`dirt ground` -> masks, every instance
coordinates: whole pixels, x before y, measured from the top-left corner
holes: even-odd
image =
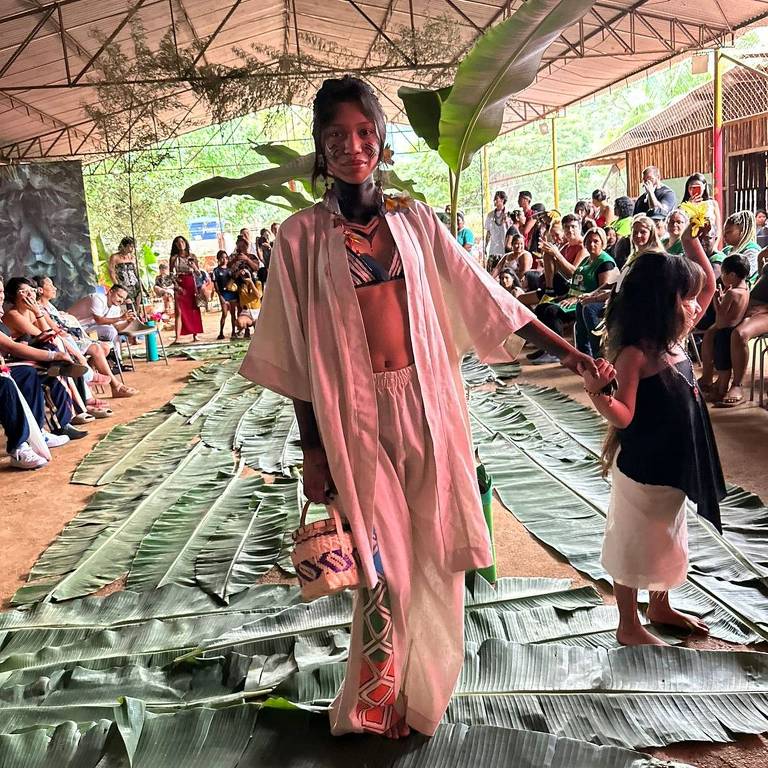
[[[88,437],[58,449],[51,465],[34,473],[22,473],[10,469],[6,458],[0,459],[0,484],[3,500],[0,516],[0,550],[3,554],[0,570],[0,606],[5,607],[15,590],[22,585],[31,566],[66,523],[86,504],[94,488],[69,484],[70,474],[100,437],[116,424],[129,421],[149,410],[165,403],[185,384],[187,374],[201,363],[173,358],[168,368],[161,362],[149,364],[138,362],[136,372],[127,374],[127,383],[142,390],[138,396],[114,402],[115,417],[89,424]],[[712,410],[712,416],[726,478],[768,499],[768,411],[750,405],[733,410]],[[593,583],[578,573],[555,553],[532,538],[520,523],[496,501],[494,513],[498,569],[500,576],[531,576],[571,578],[576,586]],[[674,759],[704,768],[768,768],[768,741],[761,737],[742,737],[732,744],[720,745],[683,744],[652,752],[660,759]],[[579,381],[565,370],[552,366],[537,367],[525,364],[521,381],[554,386],[584,404],[589,404]],[[206,333],[200,341],[211,341],[215,335],[216,315],[205,316]],[[723,648],[726,644],[709,642],[696,647]],[[612,600],[610,592],[597,584],[607,600]]]

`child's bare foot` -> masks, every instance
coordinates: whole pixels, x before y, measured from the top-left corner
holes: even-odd
[[[617,640],[619,644],[625,646],[646,645],[654,645],[667,646],[667,643],[650,632],[643,626],[639,624],[634,624],[629,627],[620,627],[617,631]]]
[[[396,722],[383,734],[385,738],[396,739],[404,738],[410,735],[410,729],[406,722],[405,717],[402,717]]]
[[[668,605],[651,605],[645,614],[651,623],[678,627],[695,634],[709,635],[709,628],[705,623],[696,617],[682,613],[673,609]]]

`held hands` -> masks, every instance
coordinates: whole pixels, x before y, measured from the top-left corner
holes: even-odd
[[[325,452],[322,447],[305,449],[303,453],[303,469],[304,493],[308,500],[315,503],[327,504],[336,497],[337,491],[332,479]]]
[[[615,378],[615,370],[613,365],[606,360],[601,358],[595,361],[594,370],[586,368],[580,372],[583,378],[585,389],[589,392],[598,392],[612,382]]]

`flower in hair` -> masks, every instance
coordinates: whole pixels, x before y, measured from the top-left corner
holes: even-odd
[[[384,208],[386,213],[393,213],[406,212],[410,210],[414,200],[407,194],[403,193],[398,195],[384,194]]]

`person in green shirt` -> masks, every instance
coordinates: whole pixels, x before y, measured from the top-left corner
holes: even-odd
[[[761,250],[756,240],[756,223],[754,215],[749,211],[744,210],[733,213],[725,221],[723,231],[723,239],[726,246],[723,251],[726,256],[733,254],[743,254],[748,260],[750,264],[750,276],[748,282],[752,285],[758,277],[758,256]]]
[[[629,237],[631,234],[632,221],[633,217],[634,201],[630,198],[626,196],[619,196],[614,202],[614,209],[615,219],[611,222],[611,226],[616,232],[619,237]]]
[[[679,209],[675,209],[668,215],[666,223],[667,233],[667,238],[665,244],[666,251],[670,254],[675,255],[684,255],[683,246],[681,236],[683,231],[688,223],[688,219],[684,212]]]
[[[572,277],[568,295],[558,301],[541,301],[535,309],[536,316],[545,325],[562,336],[564,323],[568,321],[575,321],[578,304],[589,298],[590,294],[605,286],[616,282],[619,272],[614,259],[605,251],[606,237],[603,229],[595,227],[588,230],[584,237],[583,245],[587,252],[587,256],[576,269]],[[536,366],[556,362],[556,358],[543,352],[530,354],[529,358]],[[586,339],[581,340],[586,343]]]
[[[458,242],[463,248],[469,252],[471,252],[474,242],[474,237],[473,233],[469,228],[465,226],[464,213],[460,210],[457,214],[457,229],[456,238]]]

